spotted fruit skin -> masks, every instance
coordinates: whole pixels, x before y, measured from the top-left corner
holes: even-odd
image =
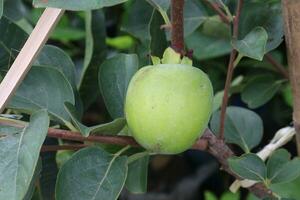
[[[203,133],[207,125],[212,112],[213,100],[213,91],[211,83],[209,79],[205,73],[199,69],[189,65],[177,64],[161,64],[157,65],[143,67],[135,74],[130,82],[127,92],[125,104],[125,113],[127,122],[130,130],[133,136],[140,145],[152,152],[163,154],[175,154],[180,153],[190,148]]]

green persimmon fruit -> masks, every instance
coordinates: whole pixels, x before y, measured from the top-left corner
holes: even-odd
[[[187,64],[158,64],[141,68],[133,77],[130,82],[128,88],[125,103],[125,116],[131,133],[138,143],[145,148],[154,153],[169,154],[175,154],[180,153],[190,148],[203,133],[207,125],[212,112],[213,100],[213,91],[211,83],[207,75],[199,69]]]

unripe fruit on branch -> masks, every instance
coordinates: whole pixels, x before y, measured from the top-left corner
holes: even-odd
[[[135,74],[130,82],[127,92],[125,104],[125,114],[129,128],[133,136],[140,145],[152,152],[164,154],[175,154],[180,153],[190,148],[203,133],[207,125],[212,112],[213,96],[213,89],[210,81],[206,74],[199,69],[192,66],[188,58],[180,59],[180,55],[169,48],[165,52],[161,65],[159,58],[154,58],[156,65],[147,66],[142,68]]]

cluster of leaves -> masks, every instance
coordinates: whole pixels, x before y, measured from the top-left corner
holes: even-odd
[[[99,134],[128,135],[123,109],[124,100],[128,84],[132,76],[140,67],[150,64],[150,55],[161,57],[164,50],[168,45],[169,33],[160,28],[163,24],[169,25],[168,12],[171,2],[167,0],[133,0],[89,1],[75,0],[71,2],[34,0],[33,4],[37,7],[45,7],[49,6],[78,11],[75,15],[76,26],[65,15],[50,39],[67,45],[68,53],[53,45],[45,45],[28,74],[7,107],[15,113],[23,113],[25,122],[30,114],[30,120],[24,124],[26,128],[0,127],[0,158],[5,161],[0,163],[0,190],[0,199],[31,199],[36,181],[42,168],[38,153],[46,137],[49,123],[73,130],[78,130],[85,136]],[[230,95],[240,94],[242,101],[251,109],[263,107],[282,92],[288,101],[291,102],[287,81],[264,60],[264,54],[269,53],[282,63],[284,53],[280,50],[283,34],[283,29],[280,4],[279,0],[259,1],[255,0],[245,1],[240,19],[239,38],[232,39],[229,25],[225,23],[201,1],[186,0],[184,11],[184,34],[186,47],[194,50],[195,65],[205,65],[204,69],[209,75],[215,88],[214,111],[210,124],[212,131],[218,134],[220,118],[219,110],[224,91],[220,90],[223,85],[222,75],[225,68],[223,57],[229,54],[234,47],[239,54],[236,66],[240,74],[232,83]],[[146,192],[148,156],[142,149],[131,149],[95,144],[95,146],[83,149],[74,154],[61,166],[56,183],[56,199],[116,199],[124,186],[133,193]],[[262,119],[254,112],[244,108],[231,106],[227,111],[225,134],[226,142],[238,145],[245,153],[240,157],[229,158],[229,163],[232,170],[240,177],[265,183],[270,188],[286,197],[294,197],[296,191],[290,192],[297,182],[291,182],[300,175],[300,162],[298,158],[290,160],[290,154],[285,150],[281,149],[273,153],[266,164],[255,154],[251,153],[254,147],[260,144],[264,132]],[[26,5],[22,0],[0,0],[0,81],[22,47],[40,13],[39,9],[28,13]],[[87,127],[81,121],[83,114],[101,95],[113,122]],[[111,38],[107,36],[106,27],[109,7],[117,4],[125,10],[117,37]],[[78,60],[73,41],[80,42],[85,39],[84,59]],[[224,1],[224,9],[233,12],[236,1]],[[43,194],[43,188],[39,186],[42,199],[47,199]],[[286,190],[280,183],[290,183]],[[1,120],[9,120],[2,117]]]

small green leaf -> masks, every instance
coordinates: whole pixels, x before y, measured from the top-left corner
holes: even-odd
[[[69,10],[73,10],[77,11],[82,10],[101,9],[100,8],[113,6],[127,1],[128,0],[87,0],[83,1],[79,0],[69,0],[65,1],[55,0],[46,0],[48,1],[40,0],[33,0],[33,5],[36,7],[52,7],[64,9]]]
[[[99,81],[99,86],[103,96],[105,104],[112,118],[119,118],[124,116],[124,103],[128,85],[132,77],[138,69],[138,60],[137,55],[133,54],[119,54],[104,61],[100,68],[98,79]]]
[[[258,145],[260,143],[263,133],[263,124],[261,119],[255,112],[239,107],[228,107],[226,112],[225,125],[225,138],[226,142],[236,144],[240,146],[246,153],[249,153],[251,149]],[[220,111],[218,111],[213,114],[210,124],[212,129],[214,133],[218,133],[220,125]]]
[[[149,155],[147,155],[134,161],[128,164],[128,175],[126,181],[126,188],[132,193],[145,193],[147,190],[147,183],[148,171]]]
[[[257,76],[255,77],[247,83],[244,89],[241,94],[242,100],[247,104],[249,108],[256,108],[261,106],[271,100],[280,88],[283,82],[284,81],[280,81],[276,80],[271,76],[267,76],[261,75],[263,76]]]
[[[281,196],[284,197],[290,198],[296,200],[299,198],[300,194],[299,186],[300,184],[300,177],[299,177],[291,182],[275,184],[273,184],[270,186],[272,191]]]
[[[282,169],[282,167],[290,161],[291,156],[289,152],[287,150],[283,149],[278,149],[272,154],[268,160],[267,164],[268,178],[270,181],[277,176],[278,172]]]
[[[256,27],[241,40],[233,40],[232,44],[235,49],[241,54],[248,57],[258,60],[262,61],[263,58],[266,50],[265,50],[267,42],[268,36],[268,35],[264,28],[260,27]]]
[[[80,121],[79,115],[75,107],[71,103],[67,102],[65,102],[65,106],[66,110],[69,114],[72,120],[72,121],[75,126],[83,136],[87,137],[88,136],[92,133],[97,134],[106,134],[113,135],[117,134],[123,129],[126,124],[126,120],[123,118],[118,118],[109,123],[97,125],[96,126],[88,127],[82,124]]]
[[[267,176],[267,169],[263,161],[255,154],[250,153],[248,154],[244,154],[243,156],[239,157],[232,157],[228,159],[228,163],[231,170],[236,174],[242,178],[257,181],[265,181]]]
[[[165,51],[163,55],[162,61],[161,59],[162,64],[179,64],[181,60],[181,55],[173,50],[172,48],[168,47]]]
[[[276,171],[271,178],[271,183],[275,184],[276,183],[281,183],[293,181],[295,179],[300,176],[300,158],[296,158],[288,162],[281,166],[278,166],[277,170]]]
[[[49,118],[47,113],[44,109],[36,112],[32,115],[30,119],[30,123],[24,128],[20,129],[16,133],[16,129],[7,127],[0,126],[0,134],[1,138],[0,143],[0,161],[1,159],[0,168],[0,199],[22,200],[26,194],[30,186],[31,181],[34,175],[35,170],[38,160],[41,147],[46,137],[48,130],[49,122]]]
[[[118,154],[112,155],[97,147],[90,147],[81,150],[75,153],[70,160],[67,161],[62,167],[58,175],[56,187],[56,199],[60,200],[73,199],[71,200],[94,199],[116,200],[119,195],[125,183],[127,172],[127,156],[119,156]]]

